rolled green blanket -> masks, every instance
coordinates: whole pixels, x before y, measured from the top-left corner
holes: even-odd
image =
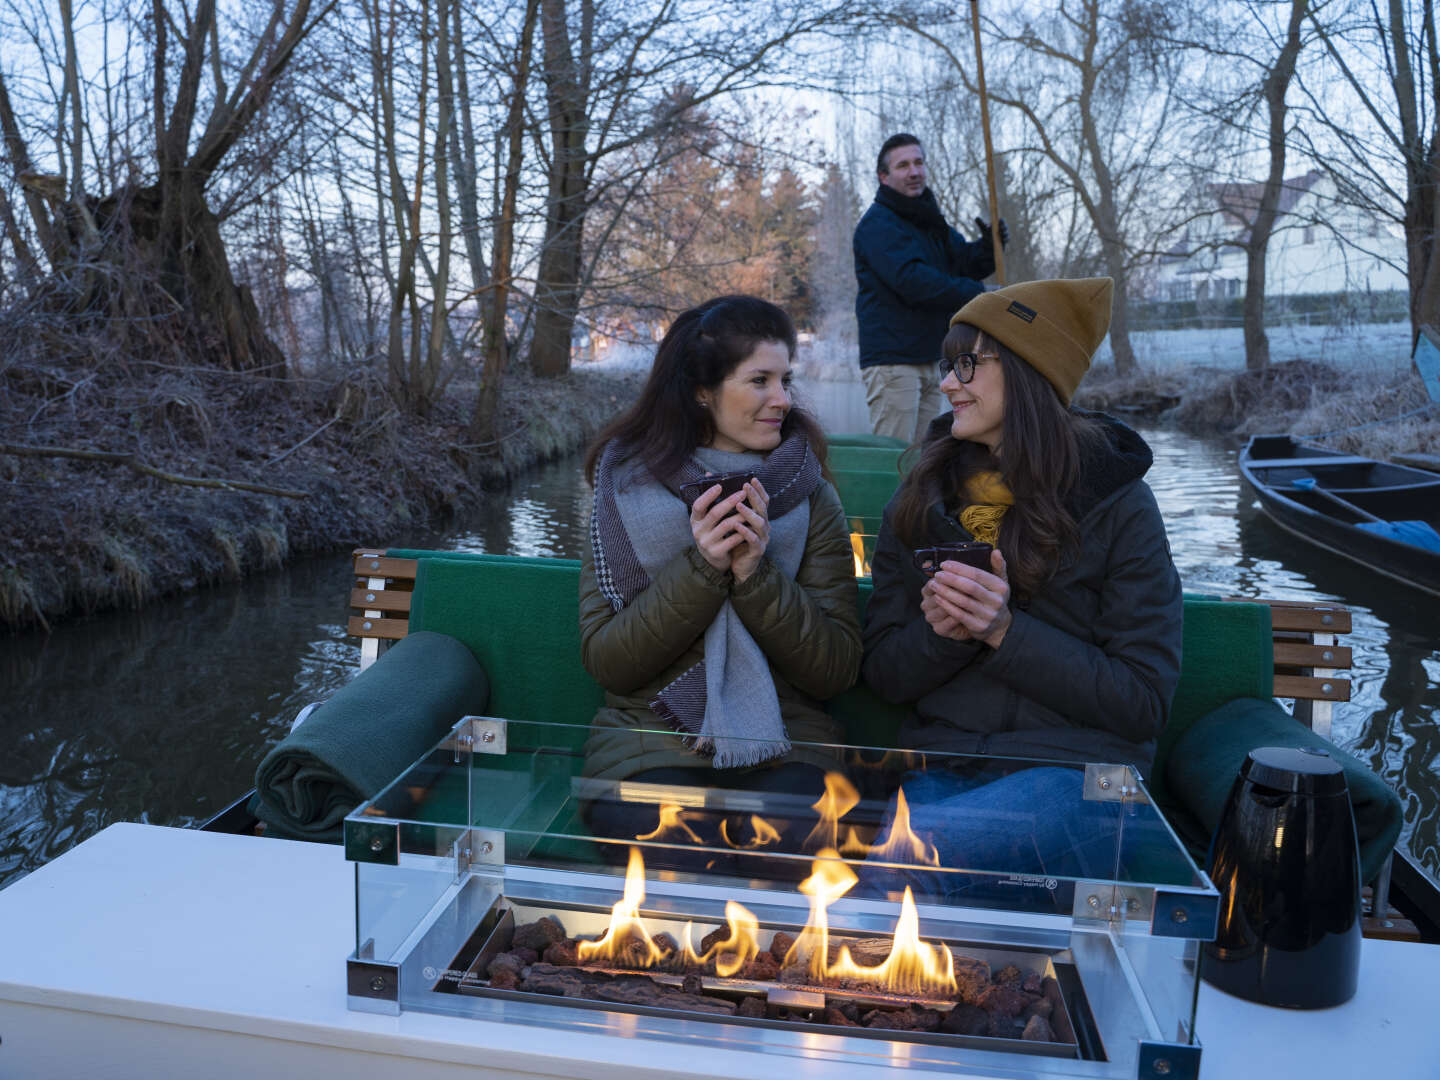
[[[413,764],[464,715],[484,712],[490,688],[484,671],[464,643],[444,634],[420,631],[403,638],[314,712],[264,757],[256,770],[256,792],[249,809],[279,836],[339,843],[345,816]]]
[[[1372,881],[1398,838],[1404,810],[1396,793],[1366,765],[1302,725],[1272,701],[1240,697],[1196,720],[1180,737],[1169,756],[1167,766],[1168,794],[1176,805],[1164,808],[1174,827],[1194,850],[1205,851],[1218,823],[1233,784],[1249,751],[1262,745],[1324,749],[1343,767],[1355,818],[1361,861],[1362,881]]]

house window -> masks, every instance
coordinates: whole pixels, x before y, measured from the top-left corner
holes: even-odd
[[[1242,284],[1239,279],[1233,278],[1227,280],[1227,293],[1228,297],[1233,298],[1240,296],[1242,291]]]

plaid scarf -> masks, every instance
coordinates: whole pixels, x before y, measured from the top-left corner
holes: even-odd
[[[767,456],[701,449],[674,475],[659,483],[629,447],[613,442],[605,447],[596,470],[591,535],[597,584],[617,613],[650,584],[653,576],[678,552],[693,544],[688,512],[678,493],[682,485],[715,472],[745,469],[754,471],[770,495],[767,557],[792,578],[798,570],[809,529],[809,496],[822,480],[819,463],[802,435],[792,435]],[[703,638],[704,658],[663,689],[650,704],[652,711],[698,751],[712,754],[715,768],[757,764],[790,750],[768,662],[727,599]]]

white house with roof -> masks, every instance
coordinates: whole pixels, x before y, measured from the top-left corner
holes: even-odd
[[[1281,194],[1278,219],[1267,250],[1266,289],[1268,297],[1339,293],[1372,293],[1406,289],[1404,237],[1398,225],[1338,200],[1334,180],[1317,169],[1287,180]],[[1212,300],[1243,296],[1246,276],[1245,240],[1260,197],[1261,183],[1211,185],[1208,189],[1215,201],[1215,210],[1189,225],[1183,238],[1150,267],[1143,293],[1145,299],[1163,301]]]

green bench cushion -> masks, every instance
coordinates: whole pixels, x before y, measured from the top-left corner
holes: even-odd
[[[492,678],[489,712],[513,720],[575,725],[574,748],[582,747],[592,716],[603,703],[603,692],[581,666],[578,618],[579,561],[484,555],[453,557],[420,556],[410,617],[411,631],[438,631],[462,641]]]
[[[913,464],[913,458],[907,461],[904,450],[884,447],[841,446],[831,448],[827,464],[831,470],[855,470],[876,471],[889,474],[893,485],[898,484],[899,479],[907,470],[903,466]]]
[[[847,517],[871,519],[878,525],[886,506],[896,490],[898,480],[895,470],[842,468],[831,468],[832,477]]]
[[[1165,770],[1170,797],[1160,804],[1177,832],[1202,862],[1232,786],[1250,750],[1263,745],[1325,749],[1344,769],[1356,820],[1363,881],[1372,881],[1398,838],[1404,811],[1397,794],[1366,765],[1299,723],[1270,699],[1242,698],[1228,702],[1189,724],[1170,752]]]
[[[826,440],[828,447],[874,447],[903,450],[909,445],[904,439],[868,433],[844,433],[827,435]]]
[[[402,639],[377,662],[347,683],[263,758],[255,774],[256,791],[249,808],[279,836],[338,842],[344,817],[423,756],[464,714],[485,712],[489,687],[485,671],[461,641],[440,634],[419,632]]]
[[[1173,752],[1173,747],[1195,721],[1236,697],[1268,699],[1273,696],[1273,643],[1270,611],[1268,605],[1221,601],[1197,596],[1186,596],[1183,607],[1182,667],[1167,726],[1158,739],[1154,770],[1147,781],[1153,795],[1162,802],[1167,796],[1167,780],[1163,766]]]

